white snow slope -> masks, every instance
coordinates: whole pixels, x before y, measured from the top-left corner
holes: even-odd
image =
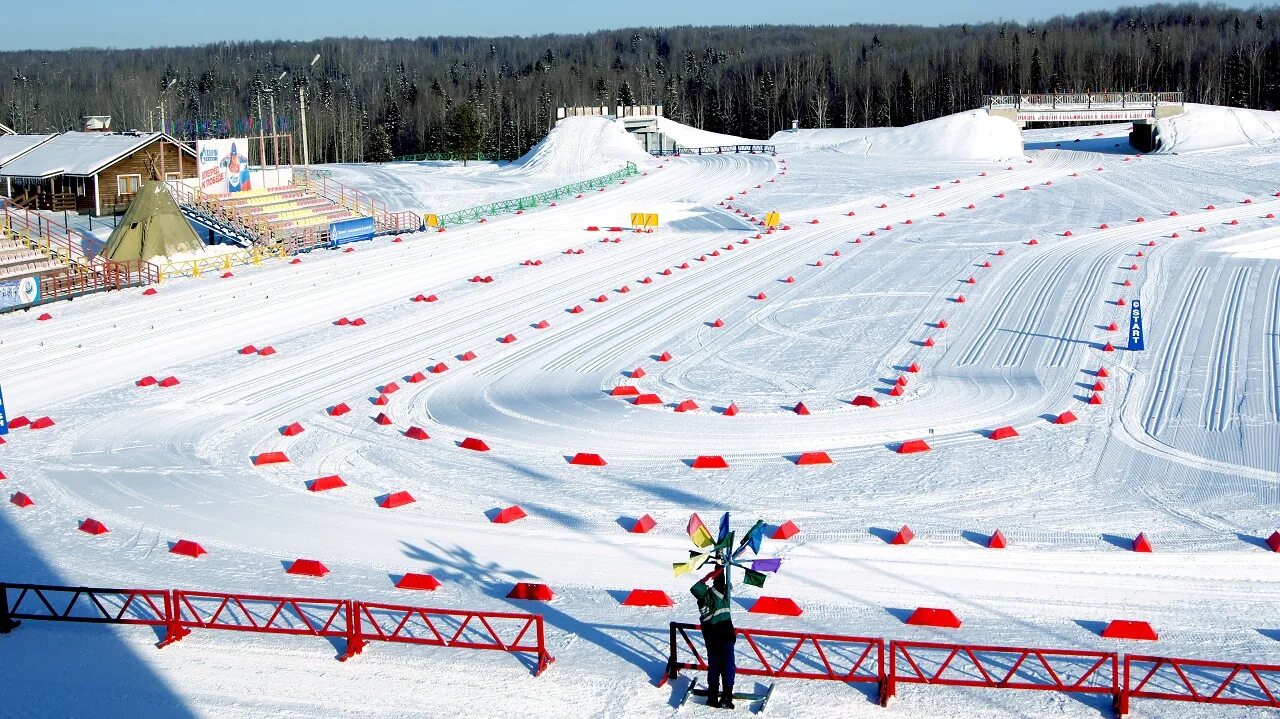
[[[512,165],[527,171],[573,177],[585,172],[597,171],[607,160],[618,164],[629,161],[645,167],[655,164],[653,158],[642,149],[634,137],[617,122],[601,117],[571,117],[560,120],[544,139]]]
[[[1280,143],[1280,112],[1256,110],[1187,103],[1185,113],[1157,121],[1157,132],[1161,139],[1160,153],[1183,153],[1234,147],[1258,147]]]
[[[763,554],[785,560],[766,588],[736,591],[737,625],[923,640],[1091,649],[1280,664],[1280,569],[1260,539],[1280,527],[1280,262],[1271,253],[1222,251],[1280,241],[1278,174],[1239,168],[1276,166],[1278,146],[1139,158],[1115,148],[1117,130],[1077,129],[1028,134],[1029,158],[997,163],[900,156],[857,160],[821,149],[669,159],[627,184],[492,222],[321,253],[163,285],[149,298],[134,289],[47,306],[49,322],[27,312],[0,316],[1,380],[9,416],[53,417],[54,428],[13,430],[0,448],[4,490],[29,494],[35,507],[0,506],[0,580],[208,589],[543,613],[554,664],[540,678],[505,654],[373,644],[351,662],[333,661],[342,642],[205,630],[159,652],[150,630],[29,622],[0,640],[7,716],[428,716],[723,716],[699,705],[673,708],[681,684],[659,688],[670,621],[696,618],[689,582],[670,573],[690,545],[682,527],[691,512],[801,526],[791,541],[766,540]],[[1082,700],[1053,693],[905,686],[887,710],[845,684],[780,680],[768,710],[778,717],[1090,717],[1106,711],[1106,697]],[[1273,711],[1134,700],[1134,717],[1274,717]],[[1103,351],[1125,339],[1122,298],[1143,300],[1147,351]],[[1112,619],[1149,620],[1161,635],[1157,643],[1101,639],[1097,627]],[[953,608],[965,622],[959,631],[905,625],[902,618],[917,606]],[[653,235],[583,230],[623,223],[631,211],[660,211],[664,225]],[[631,588],[665,589],[676,601],[673,609],[632,610],[618,601]],[[745,612],[759,595],[793,597],[805,612],[798,619]],[[558,595],[550,604],[505,599],[513,581],[545,580]],[[395,590],[392,583],[405,571],[432,572],[443,584],[435,594]],[[319,558],[333,571],[322,580],[284,574],[283,562]],[[635,406],[609,392],[624,383],[660,395],[664,405]],[[792,229],[762,235],[744,218],[777,209]],[[198,541],[210,553],[194,561],[166,551],[180,537]],[[530,516],[512,524],[490,524],[486,513],[518,503]],[[349,486],[313,494],[304,483],[335,473]],[[689,459],[723,454],[729,470],[692,470]],[[376,498],[405,489],[417,503],[382,510]],[[570,466],[566,455],[598,451],[608,467]],[[834,464],[797,467],[796,454],[826,450]],[[254,468],[251,455],[287,451],[290,463]],[[141,375],[179,377],[176,388],[135,387]],[[924,437],[933,451],[900,456],[897,442]],[[918,535],[908,547],[885,542],[904,523]],[[1139,531],[1156,544],[1152,555],[1127,551]],[[449,370],[413,384],[406,377],[442,361]],[[89,516],[112,531],[96,538],[76,530]],[[626,531],[644,513],[658,521],[649,535]],[[996,527],[1010,539],[1005,551],[983,548]],[[275,347],[274,357],[237,354],[249,343]],[[493,192],[494,173],[474,177],[477,196]],[[986,433],[1007,424],[1020,436],[994,442]],[[470,435],[487,441],[489,453],[458,447]],[[400,384],[384,407],[372,404],[388,382]],[[879,400],[877,410],[850,405],[863,393]],[[365,318],[364,327],[334,326],[341,316]],[[1048,421],[1066,410],[1080,419],[1064,426]],[[688,398],[700,409],[676,414],[672,405]],[[431,440],[407,439],[409,426],[425,428]],[[340,401],[353,409],[339,418],[325,412]]]
[[[898,128],[861,128],[811,129],[777,132],[771,140],[789,152],[826,148],[849,155],[894,158],[910,157],[919,160],[979,160],[994,161],[1020,157],[1023,153],[1022,138],[1016,124],[1006,118],[988,115],[984,110],[973,110]]]

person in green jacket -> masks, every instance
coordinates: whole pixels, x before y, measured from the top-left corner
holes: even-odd
[[[708,681],[707,706],[733,709],[733,688],[736,671],[735,651],[736,631],[732,622],[730,599],[730,587],[724,568],[720,567],[708,574],[692,586],[690,590],[698,602],[701,629],[707,649]]]

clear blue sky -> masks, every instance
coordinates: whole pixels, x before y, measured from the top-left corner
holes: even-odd
[[[896,2],[853,0],[595,0],[525,0],[259,0],[252,3],[228,0],[128,0],[124,2],[7,0],[0,16],[7,27],[0,34],[0,50],[55,49],[84,46],[127,48],[200,44],[228,40],[286,39],[302,41],[331,36],[404,37],[447,35],[528,35],[584,32],[608,28],[665,25],[898,23],[932,25],[1000,20],[1027,21],[1090,10],[1149,3],[1096,0],[988,0],[982,3],[960,0],[900,0]],[[1227,0],[1224,5],[1251,7],[1257,3]]]

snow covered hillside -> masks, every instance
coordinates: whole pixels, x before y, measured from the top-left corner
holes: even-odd
[[[5,496],[22,491],[35,505],[0,507],[0,579],[57,584],[208,589],[542,614],[554,663],[541,677],[509,654],[376,643],[341,665],[342,640],[203,631],[159,652],[153,630],[29,621],[0,640],[8,716],[269,716],[728,716],[697,704],[676,708],[684,680],[660,688],[671,621],[696,621],[689,577],[673,577],[671,565],[689,557],[688,516],[797,525],[798,535],[765,541],[764,554],[784,560],[765,588],[734,587],[736,625],[939,642],[1066,648],[1280,664],[1277,557],[1263,539],[1280,528],[1280,184],[1278,144],[1139,157],[1122,144],[1127,125],[1026,132],[1026,148],[1002,126],[968,114],[895,130],[780,133],[778,154],[640,159],[614,130],[596,122],[566,123],[518,166],[335,168],[336,177],[418,210],[471,206],[645,160],[646,174],[582,197],[470,225],[234,269],[234,277],[166,280],[152,297],[133,289],[48,305],[48,322],[31,313],[0,315],[1,381],[9,417],[52,417],[54,427],[13,430],[0,447]],[[886,710],[866,685],[780,679],[769,703],[770,717],[1088,717],[1110,712],[1104,696],[904,685]],[[1179,719],[1274,716],[1274,711],[1135,699],[1133,716]],[[1111,619],[1150,621],[1160,640],[1134,643],[1099,636]],[[964,622],[958,630],[905,624],[915,607],[950,607]],[[632,588],[665,590],[675,606],[643,609],[620,605]],[[1133,301],[1145,310],[1146,351],[1124,349]],[[550,603],[506,598],[517,581],[544,582],[556,593]],[[761,596],[793,598],[801,617],[748,612]],[[442,585],[432,593],[394,588],[404,572],[431,573]],[[646,210],[662,216],[654,234],[610,230]],[[332,571],[323,580],[284,572],[295,558],[319,559]],[[768,234],[751,220],[779,210],[787,228]],[[196,560],[169,551],[182,538],[209,551]],[[405,490],[418,501],[388,510],[379,501]],[[336,474],[346,486],[311,492],[309,482]],[[490,520],[515,504],[529,516],[508,524]],[[289,462],[255,467],[252,457],[284,451]],[[601,454],[605,467],[571,464],[577,452]],[[111,530],[93,537],[76,527],[91,516]],[[727,469],[695,469],[697,456],[721,456]],[[146,376],[178,378],[176,387],[137,386]],[[907,547],[889,543],[903,524],[917,536]],[[1129,551],[1140,532],[1155,545],[1152,554]],[[827,452],[831,464],[800,464],[805,452]],[[628,531],[645,514],[657,522],[648,534]],[[899,453],[910,440],[926,441],[929,452]],[[1184,147],[1208,142],[1189,124]],[[985,548],[998,528],[1009,548]]]
[[[1187,103],[1185,113],[1157,121],[1157,134],[1160,140],[1159,153],[1183,153],[1237,147],[1262,147],[1280,142],[1280,112],[1266,111]]]

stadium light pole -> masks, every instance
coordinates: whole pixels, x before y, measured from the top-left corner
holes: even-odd
[[[273,137],[273,163],[275,168],[277,185],[279,182],[279,138],[276,119],[275,102],[275,93],[276,85],[288,75],[290,71],[286,70],[281,72],[271,86],[264,90],[269,93],[269,96],[271,132]]]
[[[309,168],[310,163],[306,115],[306,101],[305,97],[306,81],[299,84],[299,105],[301,120],[303,162],[304,168]],[[307,80],[309,79],[311,68],[319,61],[321,56],[317,52],[308,66]]]
[[[161,126],[161,134],[166,133],[166,115],[165,96],[168,90],[176,84],[177,78],[172,78],[160,92],[159,97],[160,122]],[[167,183],[167,175],[165,165],[165,153],[164,142],[161,141],[161,148],[160,169],[161,175],[160,180]]]

